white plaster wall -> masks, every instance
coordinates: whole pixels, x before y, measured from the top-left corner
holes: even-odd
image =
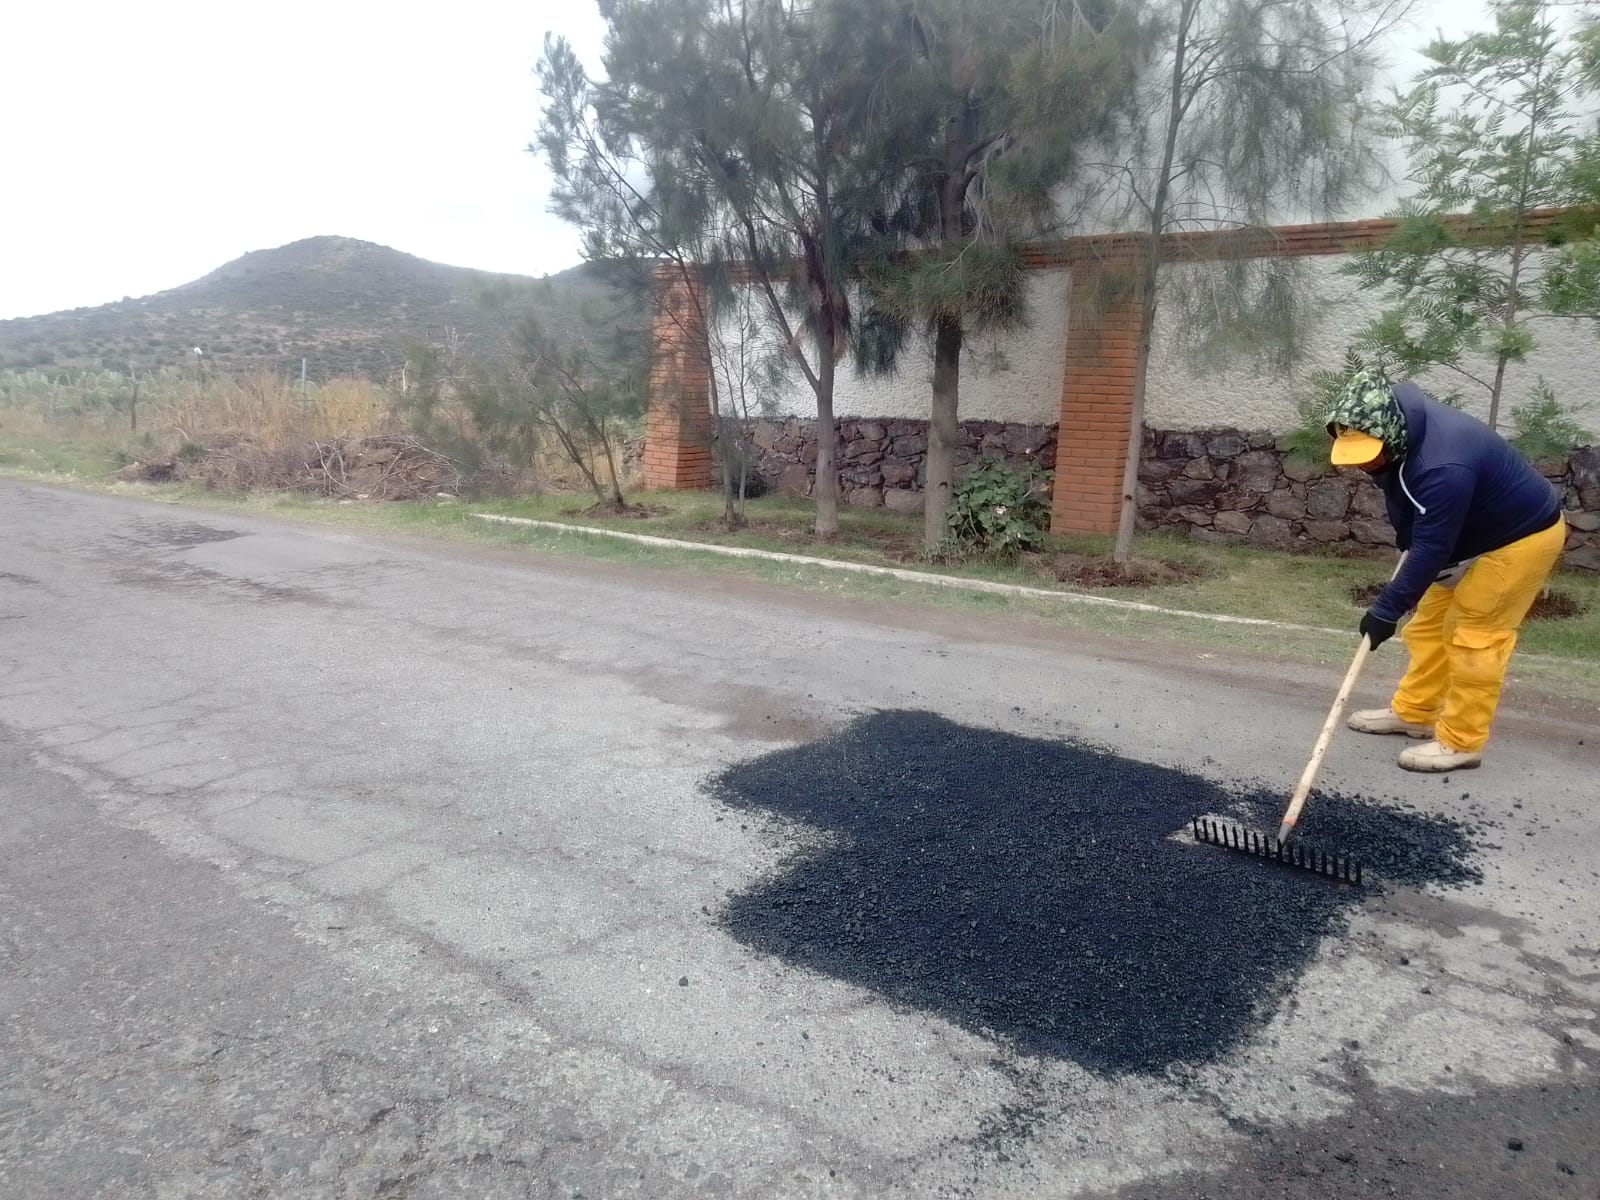
[[[1352,338],[1387,305],[1384,291],[1361,291],[1359,283],[1336,273],[1344,255],[1304,260],[1309,296],[1306,353],[1294,370],[1283,375],[1255,370],[1248,362],[1219,373],[1201,371],[1174,343],[1171,325],[1159,319],[1147,385],[1147,425],[1164,429],[1246,428],[1284,432],[1297,426],[1297,404],[1310,393],[1309,377],[1319,369],[1337,369]],[[1532,324],[1538,347],[1526,363],[1509,366],[1501,407],[1502,426],[1510,419],[1511,408],[1525,401],[1541,373],[1567,407],[1600,399],[1600,328],[1581,321],[1546,319]],[[1488,391],[1448,370],[1435,370],[1415,381],[1440,395],[1459,390],[1463,407],[1481,418],[1487,415]],[[1474,373],[1489,378],[1493,368],[1482,364]],[[1599,404],[1589,420],[1600,420]]]
[[[1243,428],[1285,432],[1298,426],[1298,404],[1310,393],[1309,377],[1319,369],[1338,367],[1353,336],[1385,307],[1385,296],[1337,273],[1343,255],[1305,259],[1305,354],[1293,371],[1281,373],[1257,369],[1246,360],[1222,371],[1202,369],[1174,338],[1175,305],[1165,306],[1158,320],[1147,386],[1147,425],[1161,429]],[[960,403],[961,419],[1047,424],[1057,421],[1064,364],[1070,272],[1052,269],[1029,276],[1030,327],[1006,336],[978,338],[963,363]],[[1552,320],[1534,322],[1538,347],[1527,363],[1509,368],[1501,416],[1504,423],[1542,373],[1566,406],[1595,405],[1580,417],[1591,427],[1600,425],[1600,328],[1582,321]],[[835,410],[838,417],[927,418],[931,388],[931,354],[919,345],[897,376],[887,379],[859,378],[845,360],[836,384]],[[1440,394],[1460,390],[1465,408],[1481,417],[1487,414],[1487,392],[1447,371],[1434,371],[1417,382]],[[776,391],[776,410],[782,415],[815,418],[814,397],[799,372],[791,372]]]
[[[1052,424],[1059,418],[1061,384],[1065,361],[1066,315],[1071,273],[1063,269],[1030,272],[1027,283],[1028,327],[1002,336],[983,335],[969,340],[960,375],[960,414],[963,420],[985,419],[1019,423]],[[911,343],[896,376],[885,378],[860,377],[847,358],[839,364],[834,403],[837,418],[928,418],[932,381],[932,350],[921,340]],[[817,416],[814,395],[798,369],[790,369],[774,397],[775,414],[813,419]],[[737,342],[736,330],[725,320],[720,331],[724,345]]]

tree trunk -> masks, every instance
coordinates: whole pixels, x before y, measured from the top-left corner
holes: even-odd
[[[1508,356],[1502,353],[1497,357],[1496,372],[1491,386],[1488,413],[1488,424],[1491,430],[1497,431],[1500,405],[1508,360]]]
[[[932,553],[942,544],[948,534],[948,514],[952,495],[956,452],[960,441],[958,411],[960,358],[964,330],[959,316],[943,315],[937,319],[936,326],[932,396],[924,481],[925,548]]]
[[[739,527],[742,523],[736,501],[734,478],[733,452],[729,449],[728,426],[721,413],[720,402],[713,405],[715,415],[717,445],[720,450],[724,504],[723,524],[730,531]]]
[[[591,410],[585,409],[583,413],[589,444],[591,448],[597,444],[604,454],[612,503],[620,510],[627,507],[620,485],[620,474],[618,470],[611,431],[607,428],[604,418],[596,420]]]
[[[819,338],[819,344],[825,348],[819,356],[817,373],[818,385],[816,389],[817,409],[816,443],[817,447],[816,471],[813,492],[815,507],[815,534],[826,539],[838,533],[838,489],[835,423],[833,401],[835,366],[830,345]]]
[[[579,447],[571,433],[555,423],[557,434],[569,458],[580,472],[595,495],[597,504],[604,505],[607,500],[604,488],[587,461],[583,449]]]
[[[1526,200],[1522,199],[1517,215],[1513,237],[1511,270],[1507,286],[1507,303],[1502,325],[1508,331],[1515,327],[1518,314],[1517,298],[1520,275],[1525,256],[1522,239]],[[1491,430],[1497,431],[1499,415],[1509,355],[1503,352],[1497,356],[1496,371],[1491,387],[1488,414],[1488,423]]]
[[[744,524],[742,508],[743,492],[742,483],[736,500],[728,436],[729,422],[724,418],[717,381],[717,363],[710,336],[711,323],[702,301],[702,291],[695,289],[690,293],[694,304],[698,330],[704,331],[698,339],[709,388],[715,440],[722,466],[722,486],[724,501],[724,525],[731,532]]]
[[[1120,497],[1119,521],[1113,552],[1114,562],[1127,563],[1131,557],[1133,537],[1136,529],[1138,476],[1143,450],[1146,383],[1157,305],[1156,289],[1159,269],[1159,235],[1152,237],[1139,275],[1141,319],[1136,354],[1135,374],[1130,402],[1129,427]]]
[[[946,538],[948,513],[954,482],[955,453],[959,442],[959,378],[964,329],[961,313],[941,312],[935,316],[934,371],[924,475],[924,538],[927,551],[935,551]],[[944,173],[940,191],[940,237],[946,247],[959,247],[965,236],[966,168],[969,149],[976,134],[976,111],[969,103],[958,120],[951,121],[946,129]]]
[[[596,503],[603,506],[607,500],[604,488],[594,473],[584,461],[582,453],[574,446],[569,446],[568,454],[583,476],[596,497]]]
[[[1114,562],[1125,563],[1130,559],[1137,515],[1138,475],[1143,448],[1146,382],[1157,306],[1162,237],[1172,181],[1179,131],[1191,97],[1185,98],[1188,33],[1199,7],[1199,0],[1184,0],[1177,28],[1163,157],[1150,210],[1149,232],[1137,273],[1141,317],[1129,418],[1129,429],[1120,499],[1119,522],[1113,549]]]
[[[611,483],[612,499],[619,510],[626,507],[624,496],[620,486],[620,476],[610,436],[603,436],[602,445],[605,451],[607,464]]]
[[[1511,265],[1507,289],[1506,311],[1502,322],[1505,330],[1510,331],[1515,325],[1518,313],[1518,291],[1521,271],[1526,257],[1525,246],[1526,219],[1529,209],[1533,165],[1542,110],[1536,99],[1530,112],[1525,139],[1521,142],[1523,157],[1521,179],[1511,241]],[[1487,424],[1496,432],[1508,357],[1504,352],[1498,356],[1496,372],[1491,391]],[[1543,72],[1542,64],[1533,79],[1533,94],[1538,95]]]

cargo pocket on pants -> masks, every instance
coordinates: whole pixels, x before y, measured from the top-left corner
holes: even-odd
[[[1516,639],[1514,630],[1485,630],[1458,626],[1450,631],[1451,680],[1499,684]]]
[[[1440,740],[1455,750],[1478,751],[1488,739],[1505,673],[1517,639],[1515,630],[1488,630],[1457,627],[1450,634],[1449,650],[1450,682],[1443,713],[1437,727]]]

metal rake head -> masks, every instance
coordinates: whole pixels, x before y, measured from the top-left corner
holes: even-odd
[[[1193,834],[1197,842],[1243,852],[1262,859],[1305,870],[1343,882],[1359,885],[1363,882],[1362,864],[1350,857],[1321,852],[1298,843],[1286,843],[1229,823],[1198,817],[1193,819]]]

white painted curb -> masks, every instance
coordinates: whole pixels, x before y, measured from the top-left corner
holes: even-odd
[[[1209,621],[1218,623],[1347,637],[1346,631],[1230,615],[1172,609],[1144,603],[1074,592],[950,576],[928,572],[827,559],[742,547],[728,546],[495,514],[471,513],[475,519],[599,537],[608,537],[656,547],[697,551],[733,557],[766,560],[887,577],[929,585],[1014,596],[1050,599],[1172,617]]]

